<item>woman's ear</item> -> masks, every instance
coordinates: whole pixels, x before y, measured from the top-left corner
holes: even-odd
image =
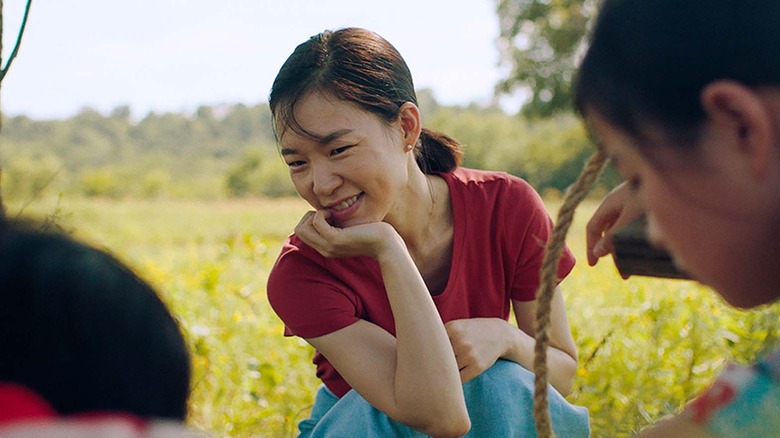
[[[706,86],[701,93],[701,104],[707,118],[719,128],[719,132],[727,137],[720,140],[729,140],[736,149],[731,151],[747,161],[742,161],[748,165],[751,172],[755,177],[763,178],[767,168],[769,156],[776,140],[774,127],[772,121],[772,114],[759,94],[754,90],[734,81],[721,80],[713,82]]]
[[[421,116],[419,108],[413,102],[404,102],[399,109],[399,120],[402,131],[404,143],[406,145],[416,145],[422,131]]]

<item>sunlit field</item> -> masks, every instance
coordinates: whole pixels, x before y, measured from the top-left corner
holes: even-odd
[[[312,349],[299,339],[282,337],[283,328],[265,300],[265,282],[282,242],[307,207],[299,200],[268,200],[201,202],[177,201],[114,201],[71,199],[51,200],[25,206],[25,214],[56,216],[56,222],[70,232],[119,256],[157,287],[180,320],[192,348],[194,363],[193,392],[189,425],[219,437],[289,437],[295,434],[295,424],[307,415],[318,384],[311,361]],[[587,266],[584,251],[584,224],[595,206],[592,202],[580,208],[570,236],[570,244],[580,262],[563,284],[570,321],[579,349],[580,365],[570,401],[590,408],[593,437],[626,437],[662,416],[677,411],[718,373],[727,359],[747,362],[777,342],[780,309],[777,305],[747,313],[730,309],[707,289],[687,281],[640,278],[620,279],[611,260],[603,259],[594,269]],[[11,217],[23,207],[11,202],[7,207]],[[555,215],[557,204],[550,202],[549,209]]]

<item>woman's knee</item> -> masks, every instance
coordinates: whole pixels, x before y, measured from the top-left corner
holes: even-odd
[[[534,374],[517,363],[506,360],[498,360],[494,365],[475,378],[464,384],[464,393],[468,400],[475,397],[479,398],[486,397],[490,404],[500,404],[502,398],[511,398],[513,402],[526,402],[533,399],[534,385]]]

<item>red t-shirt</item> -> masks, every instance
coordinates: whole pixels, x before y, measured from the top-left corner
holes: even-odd
[[[36,392],[22,385],[12,382],[0,382],[0,436],[4,436],[6,432],[14,436],[59,436],[59,432],[64,436],[74,436],[80,431],[89,436],[98,436],[102,425],[116,425],[116,436],[135,436],[136,431],[140,437],[147,427],[145,421],[128,413],[104,411],[86,412],[62,417],[48,401]]]
[[[534,299],[538,285],[545,244],[550,234],[552,222],[539,195],[528,183],[521,179],[504,173],[459,168],[451,172],[441,174],[449,186],[454,224],[452,262],[447,286],[442,293],[432,298],[444,322],[459,319],[485,317],[509,318],[512,300],[529,301]],[[270,304],[285,325],[285,336],[318,337],[351,325],[360,319],[370,321],[395,335],[394,321],[377,261],[369,257],[325,258],[292,234],[285,243],[268,280],[267,291]],[[314,359],[318,376],[331,391],[340,398],[351,388],[323,355],[316,353]],[[558,276],[561,280],[571,271],[575,262],[572,253],[566,248],[559,266]]]

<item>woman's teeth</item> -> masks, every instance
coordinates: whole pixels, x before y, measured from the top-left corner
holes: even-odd
[[[334,210],[339,211],[347,208],[356,202],[359,196],[359,193],[358,195],[354,195],[354,196],[333,207]]]

